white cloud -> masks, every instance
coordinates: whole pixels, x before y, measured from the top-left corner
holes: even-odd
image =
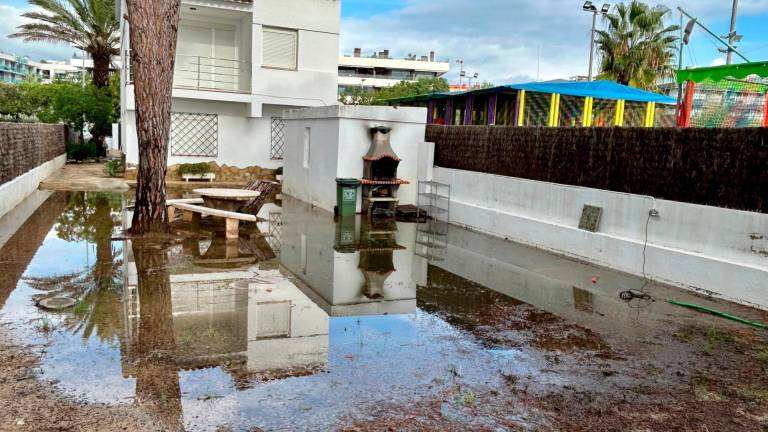
[[[74,50],[70,47],[64,44],[36,43],[29,43],[22,40],[9,38],[8,35],[17,31],[17,27],[28,20],[20,15],[30,9],[23,9],[7,5],[0,5],[0,49],[1,51],[29,57],[36,60],[45,59],[64,59],[69,57],[73,54]]]
[[[710,64],[710,66],[721,66],[726,64],[726,60],[722,57],[716,57]]]

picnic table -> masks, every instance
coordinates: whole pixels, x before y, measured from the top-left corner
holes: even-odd
[[[260,196],[260,192],[251,190],[243,189],[215,188],[202,188],[192,191],[202,197],[204,205],[211,208],[216,209],[233,212],[237,212],[250,201]]]

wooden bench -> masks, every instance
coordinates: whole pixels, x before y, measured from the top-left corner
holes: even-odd
[[[197,203],[202,203],[202,199],[187,199],[183,200],[170,200],[166,202],[169,219],[171,220],[175,219],[176,210],[180,210],[184,219],[195,224],[199,223],[200,217],[204,215],[224,218],[226,223],[226,238],[233,239],[239,238],[239,222],[244,221],[257,222],[257,217],[253,215],[222,210],[202,206]]]

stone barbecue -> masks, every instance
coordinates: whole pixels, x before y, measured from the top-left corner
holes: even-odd
[[[391,147],[390,140],[391,127],[378,126],[371,129],[372,135],[372,143],[367,153],[363,156],[364,166],[364,175],[361,180],[362,188],[362,211],[371,217],[380,215],[391,217],[395,215],[395,210],[398,202],[397,192],[400,185],[408,184],[410,182],[397,178],[397,169],[401,160]]]

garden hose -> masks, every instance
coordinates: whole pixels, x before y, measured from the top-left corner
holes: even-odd
[[[700,305],[676,301],[675,300],[667,299],[667,302],[671,304],[696,310],[709,313],[728,319],[738,322],[756,327],[763,328],[768,328],[768,324],[753,321],[743,318],[726,313],[721,311]]]

